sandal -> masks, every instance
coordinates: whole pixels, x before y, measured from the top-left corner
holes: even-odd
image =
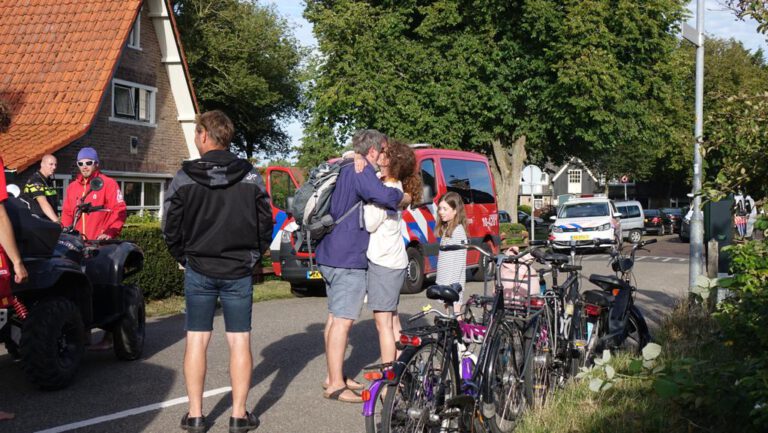
[[[345,375],[344,374],[343,378],[346,388],[347,388],[353,391],[359,391],[365,389],[365,385],[360,383],[359,383],[353,379],[351,379]],[[324,390],[327,390],[328,386],[327,384],[323,383],[321,385]]]
[[[362,397],[353,391],[346,387],[344,387],[329,393],[327,392],[323,393],[323,397],[327,399],[332,400],[348,403],[363,403]],[[348,390],[353,396],[353,397],[342,395]]]

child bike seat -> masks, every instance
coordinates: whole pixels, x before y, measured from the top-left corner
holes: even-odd
[[[459,283],[454,283],[450,285],[433,285],[428,288],[426,294],[427,298],[441,300],[447,303],[452,304],[459,301],[460,297],[459,293],[461,292],[462,288]]]

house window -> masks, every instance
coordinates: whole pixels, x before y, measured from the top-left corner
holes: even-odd
[[[582,170],[578,169],[568,170],[568,193],[573,194],[580,194],[582,191]]]
[[[110,120],[120,122],[154,126],[155,120],[155,105],[157,88],[152,87],[116,79],[114,79],[112,88],[113,102],[113,108]]]
[[[140,32],[141,10],[134,23],[131,31],[128,38],[127,45],[130,48],[141,50],[140,41]]]
[[[123,193],[123,197],[126,204],[129,215],[137,214],[142,215],[148,212],[159,217],[163,196],[163,182],[158,180],[128,179],[116,179]]]
[[[534,209],[536,209],[537,210],[542,208],[543,206],[543,199],[534,199]]]

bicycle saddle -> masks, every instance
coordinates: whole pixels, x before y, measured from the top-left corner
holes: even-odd
[[[605,290],[611,290],[615,288],[626,289],[631,289],[631,286],[627,283],[612,275],[609,276],[593,274],[589,276],[589,281]]]
[[[447,303],[451,304],[459,301],[460,297],[459,293],[461,292],[462,288],[459,283],[454,283],[450,285],[433,285],[428,288],[426,292],[427,298],[441,300]]]

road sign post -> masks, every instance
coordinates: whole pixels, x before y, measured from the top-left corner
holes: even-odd
[[[530,235],[529,239],[533,241],[535,237],[534,233],[535,227],[534,228],[535,221],[534,190],[535,186],[541,185],[542,172],[540,168],[534,165],[528,165],[523,170],[522,179],[523,177],[523,183],[528,185],[530,189],[531,213],[529,218],[530,224]]]

